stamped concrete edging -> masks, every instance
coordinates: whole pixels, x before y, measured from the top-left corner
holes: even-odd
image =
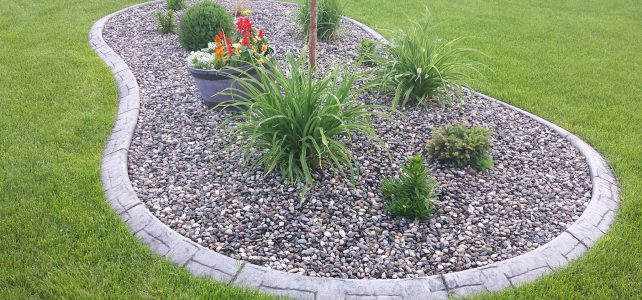
[[[478,268],[457,272],[410,279],[344,279],[312,277],[287,273],[232,259],[197,244],[174,231],[155,217],[138,198],[128,177],[127,154],[136,127],[139,111],[139,87],[133,74],[125,62],[107,45],[102,36],[103,27],[111,17],[127,9],[158,2],[154,1],[133,6],[103,17],[94,24],[89,33],[89,41],[92,47],[111,69],[115,77],[119,92],[119,103],[117,117],[111,134],[106,144],[101,165],[101,180],[107,201],[125,222],[131,231],[154,252],[170,260],[174,265],[186,267],[190,272],[198,276],[204,276],[236,286],[252,287],[271,294],[284,295],[298,299],[442,299],[451,296],[467,296],[486,291],[495,291],[533,281],[555,269],[563,267],[586,251],[606,232],[614,220],[619,204],[619,190],[616,181],[605,160],[590,145],[571,133],[539,117],[493,98],[474,92],[478,96],[485,97],[530,117],[558,133],[566,139],[583,154],[589,166],[592,183],[592,199],[579,219],[560,235],[539,248],[519,256]],[[345,18],[383,42],[387,42],[380,34],[360,22]]]

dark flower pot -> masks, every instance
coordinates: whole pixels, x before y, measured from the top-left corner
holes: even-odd
[[[239,89],[241,86],[236,80],[231,78],[231,76],[238,76],[241,74],[236,70],[223,69],[221,70],[206,70],[194,69],[188,66],[188,70],[192,76],[204,103],[210,108],[216,107],[220,103],[231,101],[235,99],[233,90],[229,90],[222,94],[219,93],[229,88]],[[249,65],[237,68],[247,72],[249,76],[257,76],[256,71],[250,64]]]

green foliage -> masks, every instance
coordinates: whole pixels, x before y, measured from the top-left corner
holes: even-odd
[[[223,7],[215,3],[208,1],[203,1],[190,6],[182,16],[182,23],[179,29],[179,42],[184,49],[190,51],[194,51],[206,48],[209,42],[213,41],[215,36],[221,31],[230,32],[234,29],[232,17]]]
[[[161,12],[155,12],[154,14],[156,22],[158,32],[166,34],[175,32],[177,26],[176,21],[174,17],[174,13],[172,10],[168,10],[166,14]]]
[[[430,24],[427,20],[420,23],[415,23],[412,28],[396,36],[389,45],[384,46],[386,55],[376,61],[383,67],[375,72],[376,77],[371,84],[379,88],[380,92],[394,92],[392,107],[404,106],[412,104],[427,105],[431,101],[450,103],[453,94],[460,98],[462,86],[468,84],[474,74],[478,73],[477,68],[480,64],[471,57],[478,51],[472,49],[455,47],[459,39],[447,42],[433,35]]]
[[[362,40],[358,49],[357,57],[356,58],[356,62],[364,66],[373,67],[377,65],[376,55],[377,56],[376,50],[378,43],[373,40]]]
[[[467,128],[458,123],[454,125],[448,125],[436,130],[431,141],[428,142],[426,146],[428,153],[436,159],[443,162],[452,164],[458,167],[462,167],[469,165],[480,171],[490,169],[493,165],[493,161],[489,153],[491,148],[490,139],[492,134],[491,130],[477,126],[471,128]]]
[[[436,183],[432,178],[429,171],[424,165],[424,159],[420,156],[413,156],[408,163],[403,168],[402,173],[398,179],[385,179],[382,183],[382,190],[384,197],[389,199],[387,206],[388,211],[393,215],[413,219],[424,219],[429,215],[433,213],[438,203],[435,189]]]
[[[166,3],[166,8],[169,10],[177,11],[181,10],[187,6],[186,1],[184,0],[166,0],[165,5]]]
[[[355,166],[356,162],[345,143],[351,140],[353,134],[363,134],[370,138],[376,138],[371,122],[371,115],[386,116],[377,110],[386,108],[374,105],[363,105],[355,101],[353,85],[356,78],[347,72],[339,72],[336,68],[319,78],[315,78],[314,73],[306,63],[305,54],[297,59],[289,52],[286,58],[288,66],[282,67],[273,61],[264,62],[267,68],[256,67],[257,76],[233,76],[242,86],[233,92],[243,94],[237,101],[223,105],[243,108],[240,114],[229,119],[238,125],[232,133],[244,147],[243,158],[253,170],[262,165],[266,174],[278,168],[282,176],[293,182],[304,181],[307,185],[313,182],[312,173],[314,168],[332,168],[346,177],[344,168],[348,169],[352,179],[359,170]]]
[[[334,38],[340,26],[341,18],[344,12],[344,7],[339,0],[318,0],[317,19],[317,34],[319,39],[329,39]],[[298,16],[298,21],[301,27],[303,34],[307,37],[309,32],[310,16],[310,4],[307,0],[304,5],[301,5]]]

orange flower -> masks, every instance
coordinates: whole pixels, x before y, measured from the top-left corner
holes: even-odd
[[[217,46],[215,50],[215,57],[218,58],[222,58],[224,55],[224,51],[222,47],[221,46]]]
[[[268,46],[265,44],[264,43],[261,47],[261,53],[266,53],[268,49]]]

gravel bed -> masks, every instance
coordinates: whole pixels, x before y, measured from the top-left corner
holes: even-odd
[[[391,122],[375,121],[376,130],[389,148],[391,159],[381,146],[356,138],[349,146],[359,161],[362,175],[354,186],[326,170],[316,171],[317,184],[300,206],[299,188],[283,181],[278,174],[245,173],[239,166],[237,149],[224,150],[221,146],[227,138],[218,124],[229,116],[227,112],[208,111],[201,101],[183,62],[188,53],[180,49],[176,36],[156,33],[152,12],[163,8],[160,3],[129,10],[111,19],[104,30],[105,39],[127,62],[137,79],[141,92],[141,106],[139,120],[129,154],[129,174],[138,196],[157,217],[173,229],[198,243],[228,256],[275,269],[312,276],[347,278],[406,278],[451,272],[482,266],[528,252],[554,238],[579,217],[590,199],[591,186],[588,167],[583,158],[567,141],[537,122],[486,99],[473,97],[456,106],[409,109],[404,118]],[[380,188],[381,179],[395,175],[411,155],[421,154],[433,128],[453,122],[463,122],[492,128],[494,168],[487,172],[456,168],[427,161],[441,190],[439,210],[426,221],[411,221],[390,217],[385,210]],[[299,51],[304,43],[298,34],[292,6],[272,2],[252,1],[252,21],[264,29],[279,58],[287,51]],[[355,56],[359,41],[370,36],[346,21],[338,41],[319,43],[319,65],[350,64]],[[365,94],[359,99],[372,103],[388,103],[389,96]]]

